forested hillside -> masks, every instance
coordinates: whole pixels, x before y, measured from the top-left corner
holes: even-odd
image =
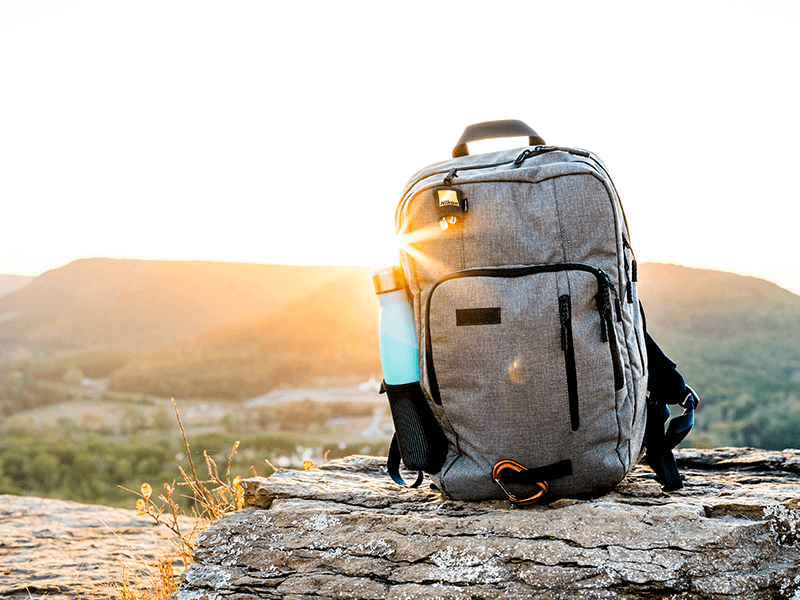
[[[703,399],[697,419],[696,431],[687,442],[699,446],[751,446],[775,449],[797,446],[800,441],[800,297],[766,281],[727,273],[660,264],[642,264],[639,270],[639,291],[647,316],[648,330],[678,365],[680,370]]]

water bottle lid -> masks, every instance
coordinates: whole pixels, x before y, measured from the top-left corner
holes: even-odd
[[[399,265],[388,267],[384,267],[374,270],[372,277],[376,295],[399,290],[405,289],[406,283],[403,271]]]

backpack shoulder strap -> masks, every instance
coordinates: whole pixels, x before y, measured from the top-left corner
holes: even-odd
[[[648,360],[648,383],[647,416],[644,442],[646,447],[645,460],[655,473],[657,481],[663,486],[665,491],[673,491],[684,487],[672,450],[690,433],[694,423],[694,412],[700,399],[676,369],[676,363],[669,359],[655,342],[648,332],[645,337]],[[665,427],[670,416],[669,404],[677,404],[683,408],[683,413],[670,421],[665,432]]]
[[[665,433],[664,426],[669,418],[670,412],[665,402],[648,398],[647,405],[647,416],[645,436],[646,453],[645,460],[654,472],[657,480],[663,487],[665,491],[673,491],[683,488],[682,477],[678,471],[677,464],[672,451],[688,434],[693,426],[694,412],[698,403],[698,399],[694,391],[687,386],[687,396],[681,404],[685,412],[671,420]]]

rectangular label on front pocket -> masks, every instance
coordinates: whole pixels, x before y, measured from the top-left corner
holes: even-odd
[[[501,324],[501,311],[500,307],[495,307],[491,308],[456,309],[456,326],[484,325]]]

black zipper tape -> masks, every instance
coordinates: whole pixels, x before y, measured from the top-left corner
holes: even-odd
[[[569,295],[563,295],[559,297],[559,314],[561,326],[561,345],[564,352],[568,394],[571,429],[576,432],[579,427],[579,408],[577,382],[577,375],[572,331],[571,302]]]
[[[603,287],[601,290],[603,307],[602,312],[604,319],[603,331],[605,332],[603,341],[609,341],[610,347],[615,385],[615,390],[619,390],[623,388],[625,383],[623,368],[620,360],[618,344],[615,326],[614,328],[609,289]],[[614,298],[617,303],[620,298]]]

